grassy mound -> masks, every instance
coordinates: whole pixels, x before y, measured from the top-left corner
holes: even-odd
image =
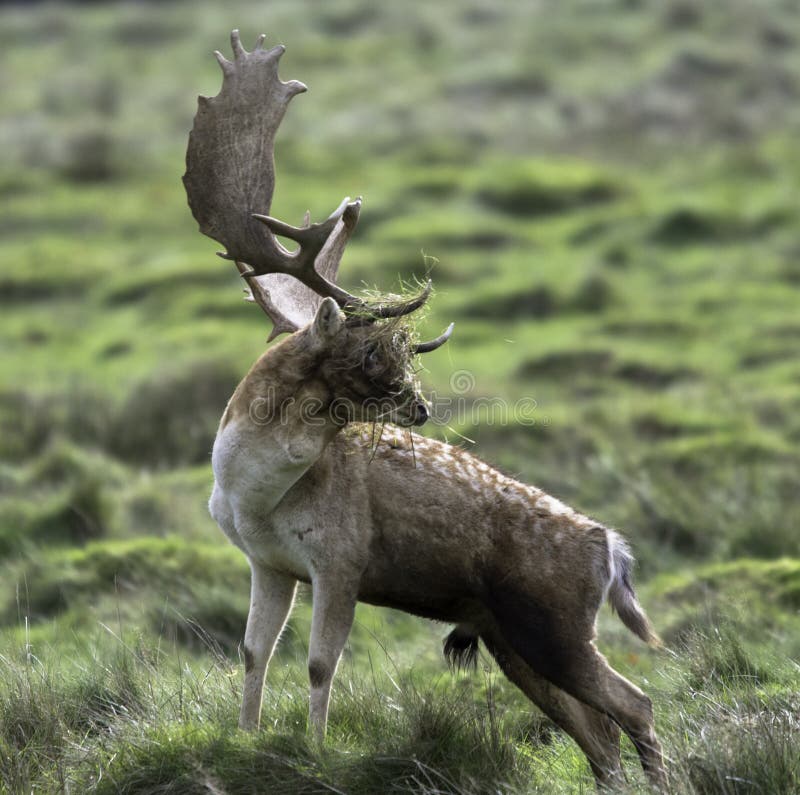
[[[798,790],[797,705],[800,422],[797,219],[800,18],[793,3],[612,2],[597,4],[368,3],[364,0],[262,4],[232,0],[222,9],[202,1],[191,16],[180,3],[62,6],[7,3],[0,8],[0,37],[8,75],[0,115],[0,231],[0,570],[4,676],[0,678],[0,786],[10,791],[251,791],[263,779],[274,791],[563,792],[592,786],[580,754],[489,667],[474,679],[443,676],[439,628],[388,612],[360,609],[334,699],[329,750],[310,748],[304,734],[308,594],[303,590],[273,670],[262,735],[246,739],[234,731],[240,682],[237,652],[247,610],[248,567],[208,517],[209,453],[216,424],[234,384],[263,349],[268,327],[258,309],[241,303],[241,280],[196,230],[179,179],[197,93],[214,94],[221,78],[211,53],[236,25],[250,43],[261,29],[288,46],[280,75],[305,81],[312,91],[293,103],[278,135],[275,215],[296,224],[307,209],[319,220],[345,195],[365,194],[364,211],[341,268],[342,286],[356,292],[366,283],[391,292],[429,273],[439,289],[417,332],[431,338],[455,318],[456,332],[448,347],[424,360],[423,382],[450,411],[447,422],[426,432],[474,446],[479,455],[626,533],[637,555],[641,596],[671,649],[664,657],[640,651],[615,620],[603,615],[599,643],[621,669],[653,695],[678,793],[791,792]]]

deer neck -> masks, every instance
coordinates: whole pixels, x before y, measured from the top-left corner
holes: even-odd
[[[319,458],[340,429],[330,418],[327,407],[330,402],[329,390],[322,380],[307,375],[309,369],[298,367],[297,359],[271,354],[280,353],[278,346],[265,354],[254,366],[236,390],[224,414],[214,447],[212,462],[216,480],[228,494],[236,494],[261,514],[270,512],[285,494]]]

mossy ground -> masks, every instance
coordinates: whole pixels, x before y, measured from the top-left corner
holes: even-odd
[[[320,219],[349,194],[367,198],[341,272],[345,287],[393,289],[429,272],[438,290],[420,333],[431,337],[456,319],[451,343],[424,361],[438,419],[426,432],[474,446],[476,453],[626,532],[640,562],[641,595],[670,652],[643,652],[613,618],[603,615],[599,643],[619,668],[653,694],[677,792],[794,792],[800,787],[797,715],[800,585],[800,358],[800,252],[799,243],[800,10],[791,3],[620,0],[567,4],[501,3],[236,2],[3,6],[0,14],[3,53],[0,188],[0,536],[4,673],[0,697],[0,776],[8,791],[343,792],[543,792],[589,790],[588,770],[577,751],[484,661],[476,677],[449,677],[437,651],[443,629],[388,611],[361,609],[332,703],[330,744],[321,752],[304,735],[307,598],[297,610],[271,675],[261,734],[246,738],[234,731],[240,675],[237,652],[248,600],[247,566],[214,527],[205,508],[211,477],[207,458],[218,418],[236,381],[263,349],[267,328],[257,309],[242,303],[239,279],[195,229],[178,178],[197,93],[216,93],[220,75],[211,54],[237,26],[247,44],[262,30],[288,47],[280,73],[311,86],[287,114],[278,141],[278,185],[272,213],[296,224],[307,208]],[[632,788],[640,787],[630,749],[625,747]]]

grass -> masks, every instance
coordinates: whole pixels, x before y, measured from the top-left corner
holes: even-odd
[[[5,669],[0,688],[0,772],[7,791],[248,792],[258,780],[270,791],[571,792],[592,787],[580,754],[485,663],[475,679],[447,676],[437,650],[442,630],[398,614],[362,608],[336,685],[329,747],[317,750],[305,740],[305,649],[310,611],[303,596],[273,669],[262,734],[247,738],[234,731],[240,676],[238,654],[248,596],[246,564],[208,518],[209,454],[218,418],[236,381],[263,349],[267,323],[241,299],[239,280],[195,229],[179,181],[196,94],[216,92],[220,76],[211,54],[238,25],[247,44],[262,30],[288,46],[280,74],[311,86],[292,106],[278,136],[275,214],[296,224],[308,207],[318,220],[349,194],[367,199],[341,272],[344,287],[393,290],[429,272],[438,290],[418,333],[431,338],[455,318],[457,331],[447,347],[425,360],[424,383],[454,415],[425,432],[468,444],[481,456],[626,532],[638,556],[643,599],[674,656],[639,653],[615,622],[603,618],[600,643],[616,665],[653,694],[676,791],[696,793],[792,792],[798,788],[797,713],[800,399],[798,395],[798,117],[800,12],[784,2],[707,4],[613,0],[589,4],[371,3],[360,1],[197,3],[3,6],[0,34],[5,60],[0,128],[0,347],[0,623]],[[500,417],[484,408],[505,399]]]
[[[390,652],[372,652],[368,660],[347,657],[334,689],[328,744],[320,749],[305,736],[306,686],[298,666],[272,671],[265,699],[263,728],[257,735],[241,735],[234,729],[241,672],[211,646],[199,655],[185,656],[175,644],[154,644],[122,630],[86,634],[66,659],[47,648],[41,656],[30,646],[9,647],[2,661],[4,673],[0,697],[0,772],[8,790],[73,788],[91,792],[203,792],[211,788],[232,793],[259,791],[314,792],[321,788],[351,793],[383,791],[469,793],[499,790],[513,792],[567,792],[592,787],[588,770],[579,753],[542,718],[483,660],[476,675],[454,677],[435,672],[430,662],[399,670]],[[761,652],[763,669],[750,660],[746,641],[729,632],[712,636],[696,634],[674,652],[671,661],[652,660],[655,679],[650,685],[676,792],[792,792],[798,784],[797,667],[789,670],[773,652]],[[630,791],[642,791],[642,781],[631,765]]]

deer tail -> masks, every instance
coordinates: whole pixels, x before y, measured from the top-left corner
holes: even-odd
[[[649,620],[637,598],[632,584],[631,573],[635,561],[627,542],[616,532],[610,530],[606,532],[608,537],[610,580],[607,587],[607,597],[612,609],[616,611],[624,625],[632,632],[651,646],[661,646],[662,642],[653,629]]]

